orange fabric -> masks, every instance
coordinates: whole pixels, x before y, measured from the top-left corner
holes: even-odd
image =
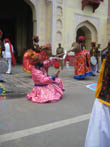
[[[106,59],[103,59],[103,63],[102,63],[99,75],[98,79],[97,84],[96,90],[95,97],[99,99],[100,102],[108,106],[110,106],[110,103],[107,102],[101,99],[100,99],[99,95],[102,88],[102,84],[104,71],[105,67]]]
[[[80,51],[80,52],[75,54],[74,59],[74,67],[75,71],[74,75],[77,76],[77,75],[81,75],[85,74],[85,57],[82,51]]]
[[[27,50],[24,54],[23,59],[23,70],[28,73],[31,73],[33,65],[31,63],[31,59],[35,57],[35,56],[39,54],[40,53],[37,53],[31,49]]]
[[[104,59],[102,64],[101,67],[98,79],[97,84],[95,96],[97,98],[99,98],[99,95],[102,87],[102,83],[104,71],[105,67],[106,59]]]
[[[42,61],[48,60],[49,59],[48,54],[46,50],[42,50],[40,53],[42,57]]]

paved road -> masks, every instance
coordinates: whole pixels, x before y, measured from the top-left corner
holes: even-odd
[[[84,147],[85,136],[86,134],[88,123],[89,118],[93,103],[94,99],[94,92],[87,88],[85,86],[92,83],[96,83],[98,77],[90,77],[83,80],[78,81],[72,78],[73,76],[73,68],[63,70],[60,75],[64,83],[65,89],[64,95],[63,99],[56,103],[38,104],[34,104],[27,100],[26,101],[25,95],[32,90],[33,83],[31,77],[32,76],[27,74],[23,72],[21,66],[17,66],[17,67],[13,69],[13,75],[3,75],[6,82],[5,87],[6,85],[10,93],[6,98],[6,99],[0,102],[0,147],[58,147]],[[53,74],[55,71],[54,69],[50,68],[49,74]]]

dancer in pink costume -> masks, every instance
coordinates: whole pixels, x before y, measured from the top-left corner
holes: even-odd
[[[63,91],[64,89],[63,84],[60,78],[58,78],[58,76],[60,72],[59,70],[55,75],[51,76],[48,76],[46,71],[44,67],[45,63],[43,65],[43,63],[40,58],[36,56],[31,62],[34,66],[32,68],[32,77],[34,84],[34,88],[33,86],[32,92],[27,95],[27,99],[28,99],[35,103],[42,103],[51,102],[55,102],[59,100],[63,97]]]

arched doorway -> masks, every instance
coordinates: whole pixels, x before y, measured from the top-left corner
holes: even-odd
[[[95,27],[96,26],[94,26],[88,21],[86,21],[81,23],[77,26],[76,31],[76,40],[78,43],[78,37],[81,36],[85,36],[86,38],[86,48],[89,49],[90,49],[91,45],[91,41],[93,41],[97,42],[97,31]]]
[[[31,47],[32,45],[33,26],[33,16],[31,7],[23,0],[15,0],[7,1],[7,2],[2,0],[0,6],[0,29],[2,29],[4,33],[3,39],[9,37],[14,47],[15,53],[18,63],[22,63],[22,57],[26,49]]]

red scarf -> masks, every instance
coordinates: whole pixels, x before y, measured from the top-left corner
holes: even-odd
[[[16,60],[12,50],[12,46],[11,43],[8,38],[4,39],[6,41],[4,42],[8,42],[10,47],[10,49],[12,60],[12,65],[15,66],[16,64]]]

